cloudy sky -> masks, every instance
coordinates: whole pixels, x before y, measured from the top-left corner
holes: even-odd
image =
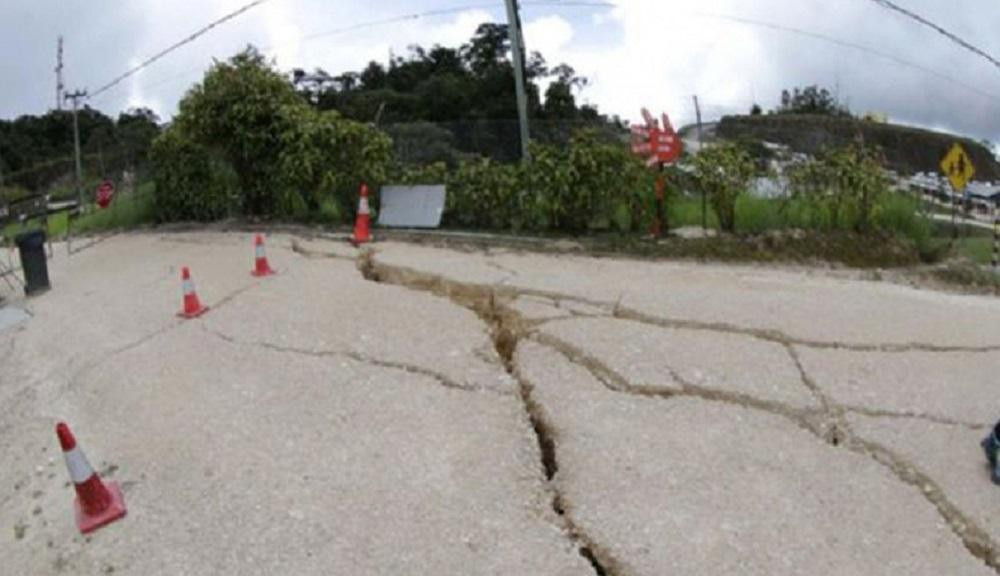
[[[948,130],[1000,141],[1000,70],[929,29],[865,0],[612,0],[604,5],[574,6],[570,0],[521,0],[528,49],[542,52],[550,63],[567,62],[593,82],[579,97],[608,112],[637,120],[640,106],[668,112],[677,125],[689,122],[695,117],[690,95],[698,94],[709,118],[747,110],[755,101],[767,108],[775,105],[783,87],[818,84],[831,88],[857,112],[882,112],[895,121]],[[411,44],[456,46],[467,40],[480,22],[506,20],[502,0],[271,0],[173,53],[90,103],[112,115],[129,106],[147,106],[169,119],[182,95],[215,58],[227,58],[248,43],[258,45],[284,69],[321,67],[332,73],[361,68],[369,60],[387,61],[391,53],[404,53]],[[0,0],[0,117],[43,112],[55,104],[55,38],[65,36],[66,87],[95,90],[134,65],[214,19],[245,4],[247,0]],[[1000,6],[993,0],[895,0],[900,4],[938,23],[991,54],[1000,56]],[[417,13],[454,8],[452,12],[361,28],[356,25]]]

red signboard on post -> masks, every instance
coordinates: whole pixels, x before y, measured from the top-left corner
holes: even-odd
[[[667,225],[666,210],[666,180],[663,171],[663,166],[676,162],[683,150],[683,143],[674,130],[666,113],[662,114],[662,127],[654,116],[644,107],[641,112],[645,121],[645,125],[635,125],[631,127],[633,153],[645,159],[647,166],[652,167],[660,166],[660,171],[656,184],[656,201],[655,214],[651,232],[654,238],[661,237]]]
[[[646,159],[647,164],[651,167],[663,164],[672,164],[682,155],[683,143],[674,130],[666,113],[662,114],[662,127],[658,121],[647,109],[643,108],[642,113],[646,125],[635,125],[631,126],[632,138],[632,152]]]
[[[98,186],[96,193],[96,201],[99,207],[103,209],[110,205],[114,194],[115,188],[113,183],[109,180],[106,180]]]

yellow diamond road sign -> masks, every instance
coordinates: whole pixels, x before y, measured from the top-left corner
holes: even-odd
[[[956,143],[941,162],[941,168],[951,183],[955,191],[960,192],[964,190],[975,174],[975,169],[972,163],[964,149],[961,145]]]

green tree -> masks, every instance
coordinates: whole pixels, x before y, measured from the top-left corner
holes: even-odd
[[[723,231],[731,233],[735,231],[736,223],[735,207],[737,199],[748,187],[755,173],[755,165],[750,155],[741,147],[732,143],[720,143],[705,148],[694,157],[693,166],[697,184],[708,197],[712,207],[717,215]]]
[[[813,85],[801,89],[796,87],[792,93],[787,90],[782,91],[781,104],[776,113],[781,114],[804,114],[838,116],[848,116],[849,112],[845,106],[841,105],[833,95],[826,89]]]
[[[328,78],[316,72],[309,74],[302,70],[292,73],[297,89],[320,110],[337,110],[346,118],[378,124],[396,132],[396,124],[432,122],[451,132],[453,145],[460,152],[478,154],[502,161],[511,161],[520,157],[513,65],[507,25],[487,23],[479,26],[468,42],[458,47],[411,47],[407,54],[392,57],[387,64],[371,62],[362,70]],[[561,64],[550,69],[541,53],[530,53],[526,66],[529,115],[542,121],[535,124],[534,136],[539,140],[567,145],[574,129],[583,126],[618,126],[590,106],[580,106],[577,101],[578,91],[587,85],[586,79],[578,76],[570,66]],[[543,106],[539,84],[546,78],[551,78]]]
[[[124,155],[124,162],[131,167],[144,163],[148,158],[152,143],[160,133],[159,118],[153,111],[147,108],[134,108],[121,113],[118,118],[116,125],[117,140]]]
[[[345,119],[336,111],[319,111],[309,105],[295,89],[292,81],[275,71],[255,49],[249,48],[228,61],[215,64],[183,100],[168,137],[154,149],[164,157],[158,159],[158,178],[168,183],[167,192],[188,199],[192,191],[183,188],[201,180],[205,186],[219,178],[209,170],[217,167],[213,164],[204,164],[188,178],[173,183],[167,176],[171,165],[190,156],[193,150],[202,150],[212,157],[220,159],[237,181],[238,207],[247,215],[304,217],[329,201],[338,202],[340,215],[353,212],[358,187],[363,180],[376,185],[385,179],[391,153],[391,141],[372,127]],[[186,207],[182,210],[172,210],[166,217],[191,217]],[[200,203],[192,201],[196,211]],[[174,166],[180,172],[184,166]]]
[[[249,48],[227,62],[217,62],[206,74],[202,82],[194,86],[180,103],[179,112],[175,121],[182,133],[204,146],[219,150],[234,169],[238,177],[245,210],[248,214],[259,215],[275,213],[274,176],[274,159],[281,142],[281,135],[277,128],[285,116],[292,114],[295,107],[305,105],[289,82],[266,63],[262,55],[254,49]]]

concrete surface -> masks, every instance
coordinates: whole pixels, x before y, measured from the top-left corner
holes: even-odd
[[[0,303],[0,332],[11,329],[29,319],[29,315],[22,309],[12,306],[6,306]]]
[[[920,351],[894,353],[839,350],[819,350],[803,348],[797,351],[806,370],[823,390],[838,403],[870,410],[874,409],[898,413],[923,415],[980,425],[992,425],[998,419],[997,387],[1000,377],[1000,351],[939,353]]]
[[[988,430],[974,430],[967,427],[904,419],[890,420],[853,415],[848,420],[856,436],[886,448],[926,477],[960,513],[976,523],[995,541],[1000,538],[1000,489],[990,482],[988,464],[978,443],[988,434]]]
[[[567,514],[597,543],[617,573],[637,575],[688,574],[737,574],[772,575],[812,573],[833,574],[989,574],[993,572],[967,553],[916,489],[900,487],[896,479],[872,459],[826,445],[785,418],[736,406],[690,398],[652,399],[610,392],[584,370],[552,350],[530,342],[519,349],[517,362],[558,442],[556,482],[567,503]]]
[[[624,320],[583,318],[547,323],[539,328],[539,333],[580,350],[585,350],[624,379],[628,386],[680,392],[687,386],[745,395],[798,408],[819,408],[818,400],[803,383],[801,375],[784,347],[779,344],[763,341],[740,335],[654,327]]]
[[[53,291],[28,301],[0,285],[0,295],[31,316],[0,335],[0,573],[23,574],[455,574],[986,574],[996,571],[1000,537],[992,488],[977,441],[998,414],[990,386],[1000,347],[1000,300],[949,295],[853,279],[824,270],[726,266],[519,253],[510,249],[443,249],[387,241],[359,251],[341,239],[306,232],[269,234],[266,247],[277,277],[252,279],[252,234],[219,232],[147,233],[108,237],[69,258],[59,244],[50,266]],[[129,517],[86,538],[78,536],[70,513],[73,494],[52,429],[58,419],[69,420],[93,463],[124,488]],[[180,270],[190,265],[199,296],[212,310],[199,320],[181,321]]]
[[[777,331],[787,339],[821,343],[876,346],[927,343],[948,347],[977,346],[1000,346],[1000,306],[995,298],[950,295],[883,283],[836,279],[814,270],[774,270],[766,268],[636,261],[568,255],[548,256],[509,253],[471,259],[456,251],[395,243],[379,244],[377,261],[392,266],[403,267],[484,286],[503,284],[521,289],[559,294],[623,307],[654,318],[744,329]]]

